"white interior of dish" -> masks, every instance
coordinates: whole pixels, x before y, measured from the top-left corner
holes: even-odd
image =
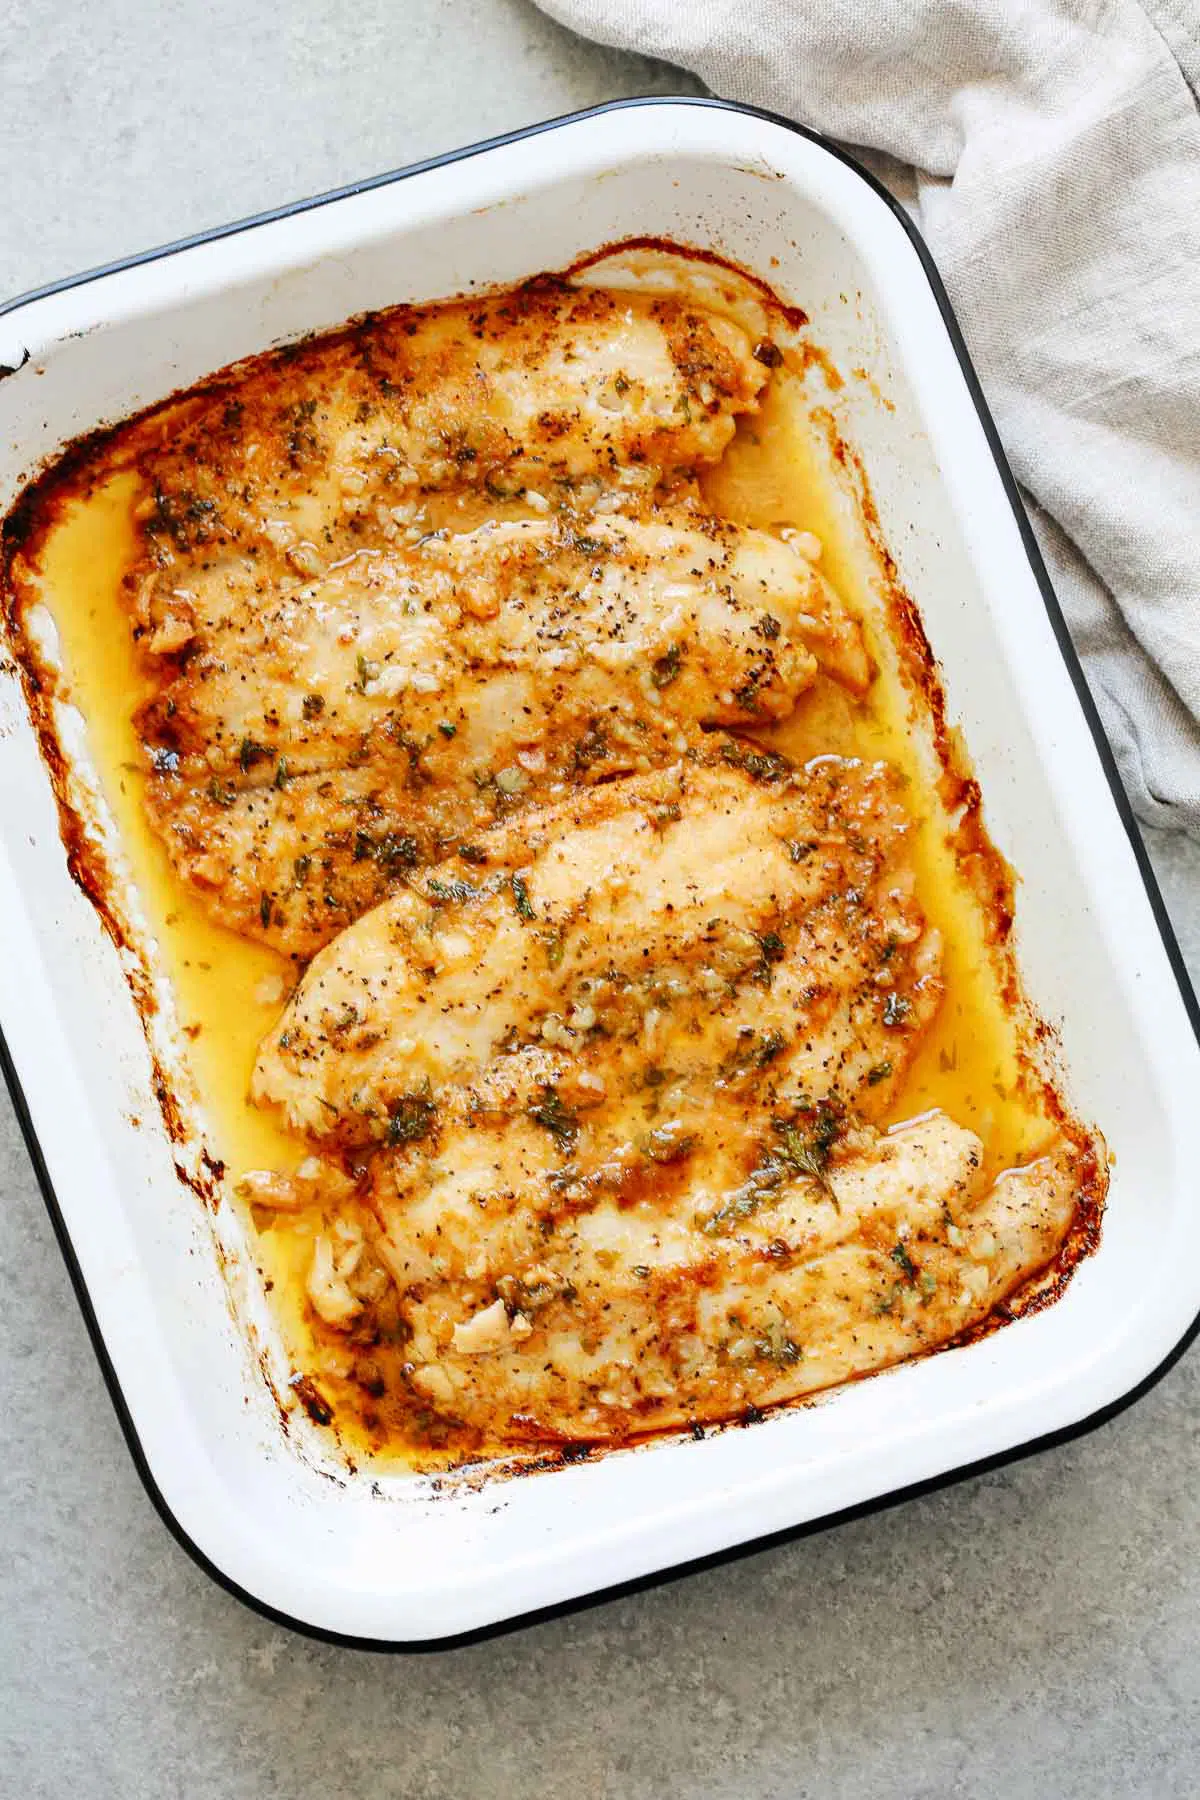
[[[185,1533],[233,1582],[299,1621],[358,1636],[415,1640],[466,1630],[824,1515],[1065,1427],[1126,1393],[1173,1348],[1200,1307],[1200,1235],[1183,1143],[1200,1076],[1200,1057],[1142,885],[960,367],[915,249],[883,199],[833,154],[778,125],[733,111],[661,103],[602,114],[72,288],[0,318],[0,363],[30,362],[0,386],[0,512],[34,469],[73,436],[125,415],[241,356],[368,309],[515,280],[626,236],[656,234],[715,249],[761,274],[812,317],[815,335],[842,368],[865,367],[890,410],[863,383],[850,383],[844,416],[869,471],[886,537],[924,619],[983,788],[990,832],[1020,872],[1018,940],[1029,993],[1060,1033],[1073,1101],[1104,1128],[1116,1162],[1102,1245],[1055,1307],[975,1345],[905,1367],[749,1429],[637,1449],[527,1480],[472,1483],[328,1476],[316,1438],[287,1437],[249,1348],[245,1321],[266,1325],[227,1214],[215,1222],[231,1272],[221,1273],[208,1215],[178,1180],[150,1090],[147,1050],[117,955],[67,871],[51,794],[15,680],[0,681],[0,1015],[56,1194],[125,1401],[163,1499]]]

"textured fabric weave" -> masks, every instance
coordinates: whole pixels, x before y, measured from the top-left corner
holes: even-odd
[[[1184,0],[854,0],[539,0],[548,12],[585,35],[688,67],[718,95],[763,106],[894,161],[881,170],[915,215],[948,288],[1044,549],[1133,803],[1143,820],[1200,831],[1200,115],[1190,83],[1200,79],[1200,10]]]

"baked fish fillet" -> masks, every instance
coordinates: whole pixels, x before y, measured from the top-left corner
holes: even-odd
[[[359,545],[420,531],[425,498],[455,490],[479,493],[493,503],[525,499],[548,506],[581,489],[628,494],[686,478],[721,458],[740,414],[754,409],[768,371],[742,329],[722,316],[673,298],[652,299],[544,279],[498,296],[434,307],[398,309],[343,334],[260,358],[146,425],[137,461],[147,487],[141,520],[145,556],[128,584],[137,623],[150,648],[178,648],[188,633],[221,612],[229,588],[252,589],[261,575],[314,575]]]
[[[500,1118],[497,1170],[512,1187],[527,1182],[530,1144],[542,1155],[532,1179],[570,1162],[585,1174],[630,1137],[669,1126],[669,1140],[711,1147],[712,1134],[778,1093],[801,1105],[873,1094],[881,1104],[893,1089],[940,999],[938,937],[925,928],[905,854],[909,822],[886,767],[826,757],[793,774],[688,764],[624,780],[528,815],[479,839],[470,860],[455,857],[423,873],[340,935],[317,956],[259,1055],[251,1086],[255,1100],[279,1107],[291,1129],[348,1145],[426,1140],[424,1154],[455,1164],[479,1116]],[[531,1138],[527,1124],[540,1107],[551,1124]],[[560,1132],[552,1125],[558,1107],[574,1121]]]
[[[817,1391],[952,1340],[1053,1258],[1070,1226],[1079,1192],[1078,1152],[1060,1140],[1040,1159],[989,1184],[981,1175],[981,1141],[939,1112],[878,1135],[861,1129],[814,1174],[788,1159],[784,1135],[773,1127],[723,1142],[724,1156],[696,1155],[649,1171],[635,1183],[601,1181],[585,1193],[559,1185],[552,1169],[512,1187],[497,1126],[465,1135],[421,1171],[409,1155],[378,1164],[374,1200],[383,1231],[377,1246],[401,1292],[412,1384],[443,1415],[506,1437],[602,1439],[722,1417]],[[538,1125],[527,1119],[519,1128],[534,1143]]]
[[[678,511],[662,517],[597,517],[583,530],[566,519],[500,522],[388,552],[360,552],[314,583],[227,596],[225,613],[208,621],[184,658],[158,658],[161,683],[136,720],[150,763],[148,809],[177,869],[223,922],[303,959],[386,893],[404,871],[438,857],[518,807],[676,758],[709,728],[766,726],[789,714],[822,665],[859,690],[871,676],[860,632],[817,571],[794,546],[771,535]]]

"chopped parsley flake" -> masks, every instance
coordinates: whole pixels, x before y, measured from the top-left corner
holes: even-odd
[[[520,873],[514,873],[511,878],[511,888],[516,912],[523,921],[532,921],[537,915],[529,897],[526,881]]]
[[[916,1280],[918,1273],[917,1267],[903,1242],[897,1241],[891,1252],[891,1259],[901,1271],[906,1281],[913,1284]]]
[[[721,758],[728,766],[741,769],[754,780],[769,785],[782,779],[791,772],[791,766],[785,757],[774,751],[762,750],[734,739],[725,739],[720,748]]]
[[[387,1142],[394,1147],[423,1140],[430,1135],[436,1125],[437,1111],[428,1079],[419,1089],[403,1094],[388,1106]]]
[[[263,745],[246,736],[241,743],[238,760],[241,771],[245,773],[256,763],[271,756],[271,751]]]
[[[553,1084],[543,1084],[539,1096],[528,1108],[528,1116],[550,1134],[561,1151],[569,1150],[574,1144],[578,1135],[578,1116],[562,1100]]]
[[[830,1153],[842,1130],[842,1115],[839,1107],[828,1101],[822,1101],[814,1108],[803,1129],[798,1122],[773,1121],[780,1141],[780,1154],[792,1172],[812,1178],[837,1206],[837,1201],[827,1174]]]
[[[409,835],[388,833],[375,837],[361,829],[354,834],[353,860],[357,862],[369,859],[375,861],[384,872],[390,874],[400,870],[413,868],[420,859],[418,841]]]
[[[682,664],[682,651],[678,645],[672,645],[663,655],[655,659],[651,666],[651,679],[655,688],[661,690],[672,684],[678,677]]]
[[[463,902],[478,898],[481,890],[467,881],[457,878],[446,881],[436,878],[430,878],[428,882],[429,893],[438,900],[445,902]]]

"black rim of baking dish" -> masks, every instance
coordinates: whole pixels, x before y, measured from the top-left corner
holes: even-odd
[[[945,325],[1008,500],[1060,650],[1134,856],[1185,1011],[1200,1043],[1200,1010],[1158,884],[1008,461],[936,265],[912,219],[881,183],[849,153],[819,133],[764,109],[714,98],[667,95],[620,99],[560,116],[230,223],[47,284],[0,304],[2,318],[44,298],[156,260],[602,115],[641,107],[686,106],[743,114],[762,120],[808,140],[853,171],[889,209],[915,249]],[[304,1635],[336,1645],[379,1652],[428,1653],[465,1646],[663,1584],[864,1517],[1075,1440],[1114,1419],[1150,1391],[1176,1364],[1200,1332],[1200,1313],[1158,1365],[1125,1393],[1078,1421],[995,1454],[824,1515],[709,1554],[465,1632],[416,1642],[343,1633],[297,1618],[263,1600],[226,1574],[181,1526],[159,1488],[114,1369],[53,1186],[11,1052],[0,1029],[0,1068],[102,1373],[140,1480],[164,1524],[193,1561],[222,1588],[259,1614]],[[29,356],[28,349],[16,367],[0,365],[0,379],[17,372]]]

